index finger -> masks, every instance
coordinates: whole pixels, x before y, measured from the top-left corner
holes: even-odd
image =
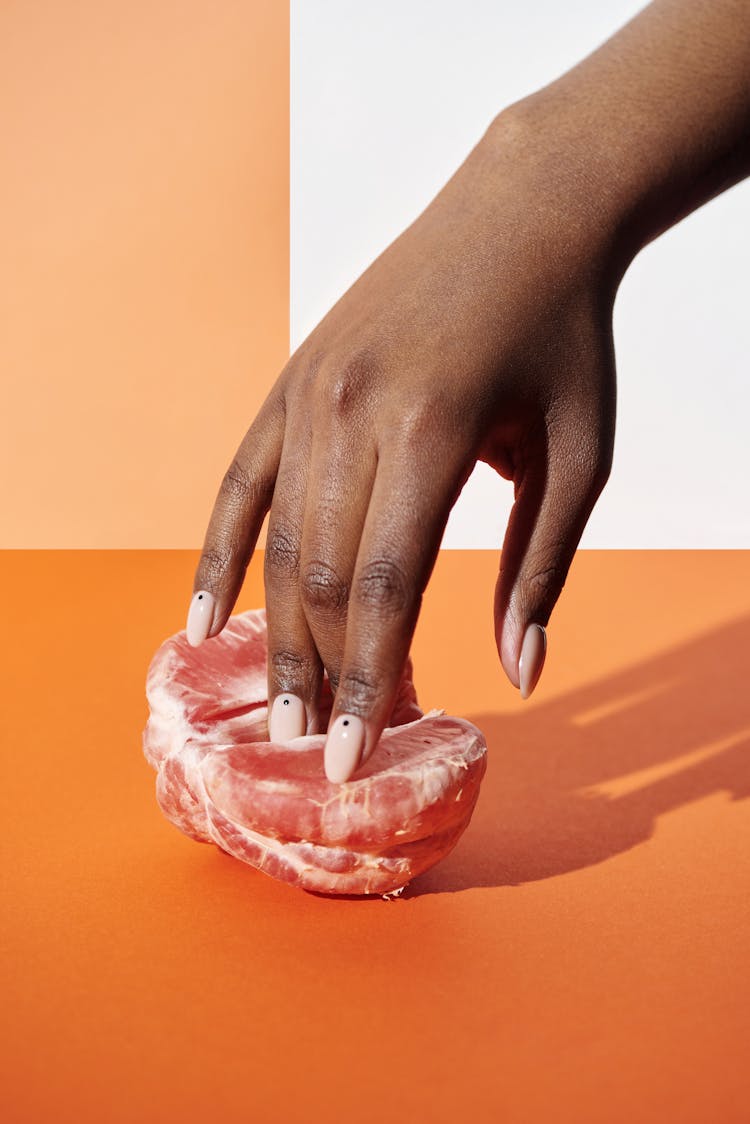
[[[208,637],[216,636],[226,624],[238,596],[266,514],[271,504],[280,460],[285,428],[285,412],[283,398],[272,392],[253,421],[223,478],[213,507],[193,583],[193,595],[189,609],[186,630],[188,642],[195,647]]]
[[[371,755],[390,717],[418,618],[423,592],[435,563],[448,515],[474,465],[444,457],[439,465],[432,448],[417,461],[414,451],[402,449],[382,451],[356,561],[349,602],[341,672],[328,730],[324,759],[326,776],[334,783],[346,782]]]

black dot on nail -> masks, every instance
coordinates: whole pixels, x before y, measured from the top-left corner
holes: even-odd
[[[343,725],[346,726],[350,725],[349,724],[349,720],[348,719],[344,719],[343,721]]]
[[[288,706],[289,704],[289,699],[284,699],[283,701],[283,705]]]
[[[199,600],[203,598],[203,595],[201,594],[199,594],[198,597]]]

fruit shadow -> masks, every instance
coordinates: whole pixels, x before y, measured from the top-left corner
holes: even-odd
[[[750,646],[750,616],[735,621],[619,673],[610,675],[548,702],[538,701],[526,711],[509,714],[479,713],[470,718],[485,734],[488,747],[488,767],[472,822],[452,853],[408,886],[404,897],[485,887],[512,886],[548,878],[603,862],[651,838],[660,815],[719,791],[734,801],[750,796],[750,715],[746,654]]]

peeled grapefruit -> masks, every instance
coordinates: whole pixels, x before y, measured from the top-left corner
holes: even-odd
[[[470,821],[486,766],[486,744],[478,727],[437,710],[422,714],[413,687],[411,661],[407,663],[390,722],[368,762],[352,780],[338,786],[327,781],[323,767],[324,735],[303,736],[281,745],[267,741],[266,626],[264,609],[235,614],[219,635],[193,649],[183,630],[167,639],[154,654],[148,669],[146,689],[150,712],[143,736],[144,755],[157,771],[157,800],[166,817],[191,838],[213,844],[271,876],[309,890],[333,894],[392,894],[451,851]],[[323,717],[327,723],[332,701],[327,678],[324,682]]]

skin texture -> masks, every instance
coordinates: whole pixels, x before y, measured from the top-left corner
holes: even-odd
[[[361,275],[290,358],[227,470],[212,514],[193,585],[216,600],[209,635],[216,636],[231,614],[265,514],[270,510],[265,569],[269,646],[269,704],[284,691],[304,700],[308,734],[319,730],[318,698],[324,666],[336,691],[330,728],[339,716],[358,716],[364,724],[366,761],[386,724],[448,515],[477,459],[514,482],[515,502],[504,540],[494,606],[497,647],[507,678],[527,696],[538,678],[546,646],[530,626],[546,626],[588,517],[610,473],[615,427],[615,370],[611,319],[617,286],[640,247],[706,200],[748,174],[750,124],[750,3],[656,1],[592,55],[551,85],[500,113],[432,203]],[[535,664],[518,670],[522,649]]]

